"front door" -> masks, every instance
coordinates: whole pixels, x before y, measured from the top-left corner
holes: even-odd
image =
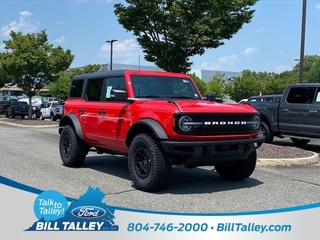
[[[310,125],[308,117],[309,116],[308,111],[308,107],[310,100],[313,88],[311,87],[304,87],[299,86],[295,87],[292,87],[289,91],[286,98],[280,105],[279,110],[279,126],[281,134],[288,134],[288,135],[292,134],[296,135],[297,134],[303,136],[306,134],[306,131],[310,131]]]
[[[128,109],[132,105],[126,101],[117,101],[112,98],[112,89],[126,90],[127,89],[125,81],[124,76],[119,77],[110,77],[106,79],[105,90],[104,88],[102,99],[103,104],[103,108],[99,109],[104,113],[100,117],[99,131],[100,133],[100,141],[108,148],[122,152],[126,152],[128,149],[125,144],[126,135],[130,126],[130,121],[128,117]]]

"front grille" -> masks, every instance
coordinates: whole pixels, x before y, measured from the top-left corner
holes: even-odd
[[[174,131],[179,134],[196,135],[223,135],[244,134],[248,134],[256,132],[257,130],[253,128],[253,124],[249,124],[249,122],[252,122],[256,114],[238,114],[240,113],[231,114],[233,113],[223,114],[216,113],[212,114],[201,114],[195,113],[197,114],[178,114],[175,116],[176,120]],[[190,131],[182,131],[180,128],[178,123],[180,118],[186,115],[192,118],[193,122],[197,122],[204,123],[201,125],[194,125]],[[220,123],[230,123],[228,124],[222,124]],[[244,121],[247,124],[243,124]]]

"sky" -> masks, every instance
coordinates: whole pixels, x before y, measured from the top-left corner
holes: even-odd
[[[117,63],[141,65],[154,66],[154,63],[145,61],[143,52],[132,32],[127,32],[118,22],[114,12],[114,4],[126,1],[112,0],[35,0],[31,1],[25,0],[0,0],[0,51],[4,51],[3,40],[11,39],[9,34],[11,30],[20,31],[24,34],[46,30],[49,42],[56,46],[61,46],[65,49],[70,49],[75,56],[70,68],[79,67],[91,64],[110,64],[110,44],[107,40],[116,39],[113,45],[113,63]],[[191,57],[192,69],[198,69],[240,72],[245,69],[254,71],[281,72],[292,69],[298,62],[296,61],[300,56],[302,5],[302,0],[259,0],[253,8],[255,12],[251,22],[243,26],[230,40],[226,40],[224,45],[215,49],[207,49],[203,55]],[[305,43],[305,55],[320,54],[320,0],[307,0],[307,11]]]

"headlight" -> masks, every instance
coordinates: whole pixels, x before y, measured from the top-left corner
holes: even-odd
[[[192,124],[193,121],[191,117],[187,116],[182,116],[179,120],[178,125],[179,123],[179,128],[183,131],[189,131],[191,130],[193,125]]]
[[[255,116],[253,119],[253,128],[255,129],[259,129],[260,125],[260,117],[259,116]]]

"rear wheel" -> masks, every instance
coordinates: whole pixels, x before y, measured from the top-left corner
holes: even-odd
[[[59,145],[60,154],[63,164],[68,167],[78,167],[82,165],[88,152],[88,148],[84,141],[79,138],[76,134],[73,128],[69,125],[68,125],[63,128],[63,129],[60,136]]]
[[[233,181],[239,181],[243,180],[247,178],[252,174],[254,170],[256,165],[257,157],[256,150],[254,150],[249,156],[246,160],[236,162],[228,164],[226,164],[216,165],[215,168],[217,172],[223,179]]]
[[[51,121],[56,121],[58,119],[52,114],[54,113],[51,113],[50,118]]]
[[[168,157],[164,153],[158,140],[153,135],[145,133],[137,135],[132,142],[129,152],[128,159],[128,166],[130,175],[135,185],[141,190],[145,191],[150,192],[162,189],[167,183],[172,169],[172,165]]]
[[[294,144],[298,146],[302,146],[307,144],[311,141],[310,140],[306,139],[295,138],[291,138],[291,140]]]

